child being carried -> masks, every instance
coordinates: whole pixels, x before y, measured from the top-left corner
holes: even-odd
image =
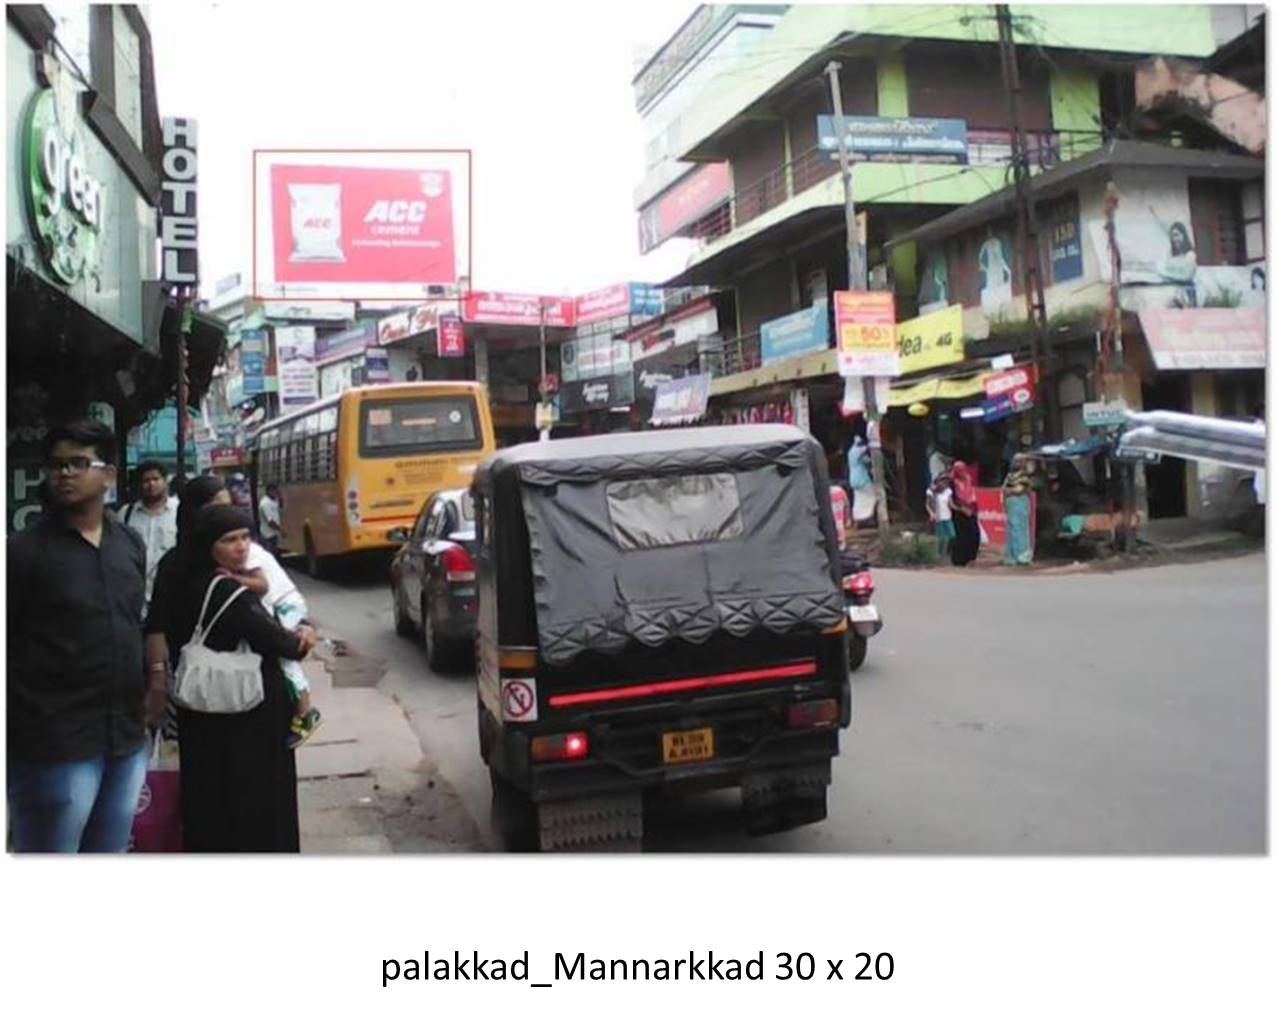
[[[299,590],[273,555],[253,541],[242,573],[227,573],[260,598],[267,611],[287,630],[294,632],[307,616],[307,605]],[[296,748],[306,741],[323,721],[320,711],[311,705],[309,684],[300,662],[286,659],[279,662],[296,706],[285,741],[289,748]]]

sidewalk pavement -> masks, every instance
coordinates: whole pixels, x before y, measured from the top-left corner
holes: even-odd
[[[303,665],[311,685],[312,703],[323,713],[323,723],[307,743],[297,749],[298,793],[302,853],[328,855],[438,852],[479,849],[479,835],[457,795],[435,774],[409,721],[396,701],[374,686],[381,675],[374,660],[346,667],[328,642]]]

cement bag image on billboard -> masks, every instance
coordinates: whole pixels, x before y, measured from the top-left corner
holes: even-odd
[[[290,183],[288,186],[292,240],[290,263],[319,262],[342,262],[346,260],[341,247],[341,184]]]

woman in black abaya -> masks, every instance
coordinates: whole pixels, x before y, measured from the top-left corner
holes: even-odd
[[[291,633],[276,622],[250,590],[238,595],[206,635],[205,645],[216,651],[232,651],[243,641],[261,657],[264,701],[248,713],[210,714],[178,708],[181,755],[181,798],[184,844],[187,852],[298,852],[299,846],[295,757],[286,740],[293,707],[280,666],[281,658],[304,659],[314,638],[309,629]],[[216,581],[204,622],[206,626],[240,585],[231,577],[217,577],[218,570],[241,571],[247,556],[252,523],[245,511],[214,503],[198,510],[175,599],[168,610],[172,645],[178,648],[190,640],[211,582]]]

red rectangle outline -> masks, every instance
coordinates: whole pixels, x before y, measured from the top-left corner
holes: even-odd
[[[768,668],[669,680],[658,682],[549,696],[549,706],[557,708],[585,704],[629,699],[774,679],[810,676],[817,672],[815,660],[807,660],[798,663]]]
[[[251,244],[253,253],[253,272],[250,298],[256,302],[305,303],[346,302],[394,302],[402,297],[327,297],[295,298],[262,296],[257,291],[257,159],[259,154],[323,153],[350,154],[370,153],[383,154],[437,154],[454,155],[465,154],[467,158],[468,199],[467,206],[468,253],[466,278],[473,289],[473,149],[406,149],[314,148],[260,149],[254,148],[252,152],[252,226]],[[432,297],[412,298],[415,303],[452,302],[463,298],[459,295],[452,297]]]

